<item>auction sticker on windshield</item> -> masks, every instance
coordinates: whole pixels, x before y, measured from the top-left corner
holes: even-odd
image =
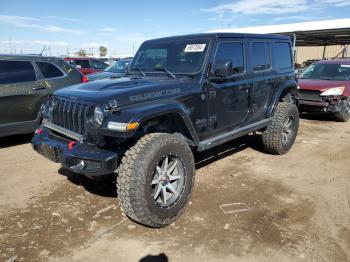
[[[185,49],[184,52],[203,52],[206,46],[206,44],[188,44]]]

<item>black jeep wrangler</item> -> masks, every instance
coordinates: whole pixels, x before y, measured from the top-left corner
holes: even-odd
[[[60,163],[69,170],[89,176],[99,176],[117,172],[117,189],[121,206],[126,215],[139,223],[153,227],[163,227],[170,224],[180,216],[189,200],[193,188],[195,168],[193,152],[206,150],[238,137],[256,131],[262,132],[262,141],[266,151],[275,154],[284,154],[292,147],[298,131],[299,119],[297,105],[297,92],[290,39],[284,36],[212,33],[206,34],[180,36],[146,41],[140,47],[130,67],[128,77],[98,81],[73,86],[56,92],[48,99],[45,107],[42,111],[44,120],[41,127],[37,130],[32,142],[34,149],[41,154],[54,161]]]

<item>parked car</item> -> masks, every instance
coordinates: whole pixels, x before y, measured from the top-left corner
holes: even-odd
[[[63,59],[52,57],[13,55],[0,55],[0,137],[16,134],[32,133],[37,128],[41,120],[39,110],[45,98],[54,91],[66,86],[84,82],[86,80],[84,76],[73,67],[66,63]]]
[[[128,70],[129,66],[132,61],[132,59],[124,59],[115,62],[104,70],[103,72],[99,72],[90,74],[87,76],[89,81],[92,81],[100,79],[111,78],[111,77],[116,78],[122,77],[127,75]]]
[[[325,60],[317,62],[309,66],[303,73],[299,79],[298,83],[299,93],[299,105],[300,111],[309,112],[322,112],[334,115],[338,121],[345,122],[350,119],[350,59],[338,59],[336,60]]]
[[[102,71],[108,67],[108,64],[105,63],[94,58],[84,57],[67,57],[63,59],[75,67],[79,70],[79,71],[85,75],[93,73]]]
[[[213,33],[172,37],[146,41],[140,47],[129,69],[131,75],[127,78],[95,81],[57,91],[46,103],[43,123],[34,136],[32,142],[34,149],[51,160],[60,163],[69,170],[89,176],[98,176],[114,173],[117,169],[117,188],[120,205],[128,217],[142,224],[153,227],[164,227],[176,220],[183,212],[190,198],[194,182],[195,163],[192,151],[204,151],[241,136],[257,131],[262,132],[262,142],[266,151],[275,154],[285,154],[291,149],[297,135],[299,123],[299,113],[296,105],[297,85],[295,79],[291,45],[289,37],[277,35],[252,35],[242,34]],[[67,120],[61,118],[65,111]],[[69,109],[78,107],[78,111]]]

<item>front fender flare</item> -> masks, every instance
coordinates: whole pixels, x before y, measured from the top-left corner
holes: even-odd
[[[194,127],[192,122],[189,117],[190,111],[181,104],[174,100],[170,100],[166,100],[146,102],[128,106],[122,107],[119,112],[114,114],[109,117],[109,121],[128,123],[135,122],[142,123],[147,120],[159,116],[170,114],[175,114],[180,117],[183,121],[191,137],[188,138],[192,140],[194,145],[198,145],[199,141]]]

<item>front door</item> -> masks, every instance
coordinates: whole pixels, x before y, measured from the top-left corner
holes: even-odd
[[[245,41],[234,41],[219,41],[213,63],[213,68],[207,91],[208,100],[209,124],[213,135],[219,134],[235,127],[240,126],[246,119],[249,111],[250,101],[249,103],[250,84],[246,84]],[[232,63],[232,71],[230,76],[220,79],[216,78],[214,75],[215,66],[217,62],[223,60],[230,60]]]

